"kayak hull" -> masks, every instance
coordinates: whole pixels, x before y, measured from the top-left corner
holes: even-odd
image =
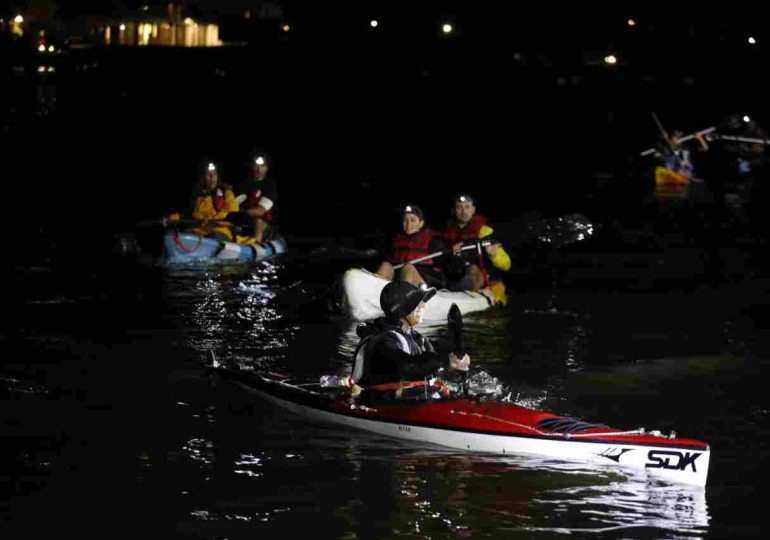
[[[710,458],[710,446],[702,441],[665,436],[640,430],[623,431],[603,425],[589,424],[543,411],[538,411],[507,402],[458,399],[390,401],[361,406],[268,376],[229,372],[237,383],[267,400],[305,418],[368,431],[408,441],[432,444],[470,452],[537,456],[570,462],[578,462],[597,466],[636,470],[663,481],[702,487],[706,484]]]
[[[351,268],[345,272],[342,278],[342,303],[344,311],[356,320],[368,320],[383,316],[379,301],[381,291],[389,281],[375,274],[359,268]],[[445,321],[450,308],[453,303],[457,304],[462,314],[485,310],[494,305],[494,298],[490,290],[485,288],[479,291],[463,291],[455,292],[442,289],[427,303],[423,318],[426,321]]]
[[[287,251],[287,245],[285,239],[279,238],[260,244],[240,244],[203,237],[192,233],[167,231],[164,236],[163,261],[168,264],[238,262],[245,263],[258,261]]]

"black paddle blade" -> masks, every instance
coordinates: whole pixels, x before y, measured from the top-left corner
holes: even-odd
[[[458,306],[454,302],[450,308],[448,314],[448,326],[452,342],[454,353],[461,357],[464,353],[463,348],[462,337],[463,321],[461,312]]]

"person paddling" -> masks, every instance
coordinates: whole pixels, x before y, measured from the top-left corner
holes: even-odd
[[[483,247],[484,251],[462,251],[463,243],[490,237],[494,232],[484,216],[477,213],[473,197],[467,193],[458,193],[453,200],[452,215],[443,232],[443,240],[452,247],[453,255],[445,268],[447,275],[447,289],[454,291],[469,290],[476,291],[486,287],[490,288],[497,304],[505,304],[507,300],[504,284],[498,277],[498,272],[508,272],[511,267],[511,258],[499,242]]]
[[[448,388],[432,377],[442,368],[467,372],[470,364],[468,353],[459,358],[454,352],[441,354],[437,352],[429,339],[418,332],[415,328],[422,321],[425,304],[437,293],[435,288],[421,288],[404,281],[391,281],[383,289],[379,298],[385,317],[359,327],[360,342],[355,354],[352,379],[370,395],[375,394],[386,397],[407,398],[441,397],[449,395]]]
[[[233,241],[232,224],[226,220],[231,216],[239,211],[239,206],[231,187],[220,180],[219,167],[213,162],[207,162],[202,171],[202,177],[199,191],[195,194],[190,215],[198,224],[188,231],[193,233],[223,241]],[[165,226],[181,222],[181,213],[175,213],[163,218],[162,223]]]
[[[443,288],[444,284],[443,271],[437,258],[425,258],[430,254],[443,251],[445,246],[439,233],[426,226],[424,214],[421,208],[414,204],[407,204],[402,207],[402,231],[396,234],[393,239],[389,260],[381,262],[376,274],[392,281],[396,276],[395,266],[401,265],[397,278],[417,286],[426,285],[432,287]],[[411,264],[418,259],[422,259],[419,263]]]
[[[276,236],[275,230],[277,191],[276,182],[268,173],[271,164],[267,155],[263,152],[256,152],[251,160],[249,178],[241,185],[242,210],[240,223],[244,224],[244,236],[238,236],[238,242],[250,244],[267,242]]]

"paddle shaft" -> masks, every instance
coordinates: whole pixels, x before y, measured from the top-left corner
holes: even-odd
[[[719,134],[717,138],[721,140],[725,140],[732,141],[750,143],[768,145],[770,145],[770,140],[766,139],[754,138],[743,137],[737,136],[723,135]]]
[[[407,262],[411,264],[415,264],[437,257],[450,253],[451,253],[451,250],[441,250],[433,253]],[[483,246],[487,246],[492,244],[492,242],[488,240],[482,240],[482,241],[467,245],[461,246],[461,251],[465,251],[473,249],[477,249],[479,244]],[[397,270],[404,266],[405,263],[401,263],[393,266],[394,270]]]
[[[137,222],[137,226],[141,227],[144,226],[157,226],[159,225],[167,227],[177,225],[193,225],[205,223],[216,223],[228,226],[233,226],[226,218],[212,219],[193,219],[191,218],[175,220],[167,220],[162,218],[160,219],[144,220]]]
[[[705,135],[716,131],[716,127],[710,127],[688,135],[684,136],[676,140],[676,143],[686,142],[695,138],[696,135]],[[656,148],[650,148],[640,153],[640,156],[645,156],[653,154],[656,152]],[[669,145],[671,146],[671,141],[668,140],[666,133],[658,123],[661,128],[663,134],[665,135]],[[720,138],[728,138],[725,136],[720,136]]]

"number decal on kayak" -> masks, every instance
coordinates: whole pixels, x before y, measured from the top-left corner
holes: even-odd
[[[410,432],[411,430],[412,429],[408,426],[399,425],[398,427],[399,431],[406,432]]]
[[[648,459],[652,462],[645,464],[645,468],[661,468],[671,470],[684,470],[688,466],[692,466],[692,471],[697,473],[695,461],[702,453],[679,452],[674,451],[650,450],[648,454]],[[676,458],[675,460],[671,458]]]

